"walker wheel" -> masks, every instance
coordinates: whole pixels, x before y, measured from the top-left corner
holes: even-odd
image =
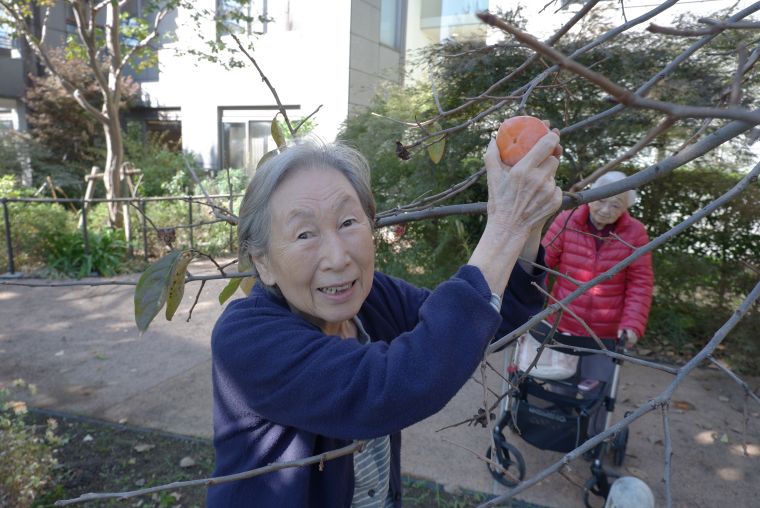
[[[612,443],[613,459],[613,464],[619,467],[623,464],[625,457],[629,435],[629,429],[625,428],[620,432],[616,435]]]
[[[494,479],[503,485],[509,487],[513,487],[520,483],[525,476],[526,468],[524,458],[517,448],[507,442],[502,438],[496,440],[496,453],[494,459],[505,471],[499,470],[490,464],[487,466]],[[489,447],[486,452],[486,457],[491,460],[492,454],[492,447]]]

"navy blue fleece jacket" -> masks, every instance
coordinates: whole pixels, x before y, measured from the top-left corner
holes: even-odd
[[[529,282],[543,281],[544,275],[529,275],[516,266],[504,296],[501,315],[489,304],[491,292],[478,267],[466,265],[431,292],[376,272],[371,291],[358,316],[373,342],[368,345],[323,334],[320,329],[290,311],[286,303],[257,285],[247,298],[231,302],[217,322],[212,337],[214,414],[215,476],[228,475],[278,462],[301,459],[348,445],[352,440],[391,435],[391,468],[390,491],[397,507],[401,505],[400,456],[400,430],[439,411],[462,388],[481,360],[486,346],[494,335],[507,333],[541,310],[545,299]],[[326,462],[321,472],[318,465],[285,469],[246,480],[209,487],[207,501],[209,507],[350,507],[353,490],[353,463],[351,455]]]

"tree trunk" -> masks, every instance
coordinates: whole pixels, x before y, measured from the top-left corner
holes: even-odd
[[[120,120],[118,113],[118,106],[117,104],[115,114],[112,110],[109,114],[109,123],[103,125],[107,148],[107,156],[104,171],[104,181],[107,199],[112,199],[121,197],[121,168],[124,156]],[[123,225],[123,216],[121,210],[121,204],[117,202],[109,202],[108,205],[109,226],[120,229]]]

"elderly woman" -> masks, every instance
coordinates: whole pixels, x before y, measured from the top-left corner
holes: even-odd
[[[577,209],[564,211],[556,217],[543,239],[546,266],[554,269],[581,283],[589,281],[608,270],[630,255],[633,250],[648,243],[649,239],[644,225],[629,214],[628,210],[636,201],[636,191],[630,190],[620,194],[583,205]],[[568,308],[588,325],[597,336],[607,338],[618,337],[625,341],[625,348],[632,348],[645,331],[652,300],[653,278],[651,255],[646,253],[611,278],[601,282],[569,304]],[[614,365],[609,357],[596,355],[582,358],[579,370],[582,379],[593,380],[610,380]],[[567,311],[561,316],[557,329],[566,334],[584,336],[589,335],[584,326]],[[557,277],[551,292],[554,299],[561,300],[577,289],[577,283],[566,278]],[[604,174],[591,187],[597,187],[626,178],[625,173],[615,171]],[[604,430],[606,413],[599,410],[597,419],[589,424],[590,435]],[[611,386],[608,382],[605,393],[610,394]]]
[[[550,132],[512,169],[502,165],[493,141],[485,154],[489,194],[486,228],[467,265],[431,292],[374,271],[373,227],[375,212],[367,163],[357,152],[340,144],[302,143],[289,148],[260,167],[249,185],[241,207],[239,229],[240,257],[251,261],[259,280],[247,298],[230,303],[214,328],[212,340],[213,365],[215,477],[325,453],[350,444],[352,440],[369,440],[361,452],[312,466],[291,468],[208,488],[209,507],[261,506],[296,507],[401,506],[400,430],[437,412],[456,394],[476,368],[491,338],[515,328],[541,309],[544,300],[530,283],[543,280],[543,274],[515,265],[521,254],[529,259],[540,258],[540,227],[562,201],[553,177],[558,164],[559,136]]]
[[[629,214],[628,210],[636,200],[635,190],[630,191],[583,205],[577,209],[564,211],[555,218],[542,242],[546,250],[546,265],[582,283],[589,281],[608,270],[631,254],[633,250],[648,243],[649,239],[644,225]],[[651,255],[646,253],[613,277],[602,282],[569,304],[569,309],[579,316],[600,337],[623,337],[627,348],[632,348],[645,331],[652,300],[653,278]],[[575,335],[588,335],[583,325],[569,313],[563,313],[558,326],[559,331]],[[558,277],[552,289],[552,296],[559,301],[578,288],[571,280]],[[595,182],[593,188],[626,178],[624,173],[615,171],[606,173]]]

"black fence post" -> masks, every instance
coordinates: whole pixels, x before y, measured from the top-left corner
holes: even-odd
[[[83,198],[82,203],[82,230],[84,245],[84,252],[86,256],[90,253],[90,249],[88,232],[87,209],[87,200]]]
[[[193,217],[192,206],[193,204],[191,196],[187,196],[188,206],[189,241],[190,245],[190,249],[194,249],[193,221]]]
[[[15,270],[13,254],[13,250],[11,238],[11,228],[8,207],[6,198],[2,198],[4,221],[5,236],[8,254],[8,270],[10,274],[14,274]]]
[[[144,199],[140,199],[139,203],[141,214],[141,223],[143,240],[144,250],[144,260],[147,261],[149,256],[148,251],[147,221],[146,218],[146,203]]]

